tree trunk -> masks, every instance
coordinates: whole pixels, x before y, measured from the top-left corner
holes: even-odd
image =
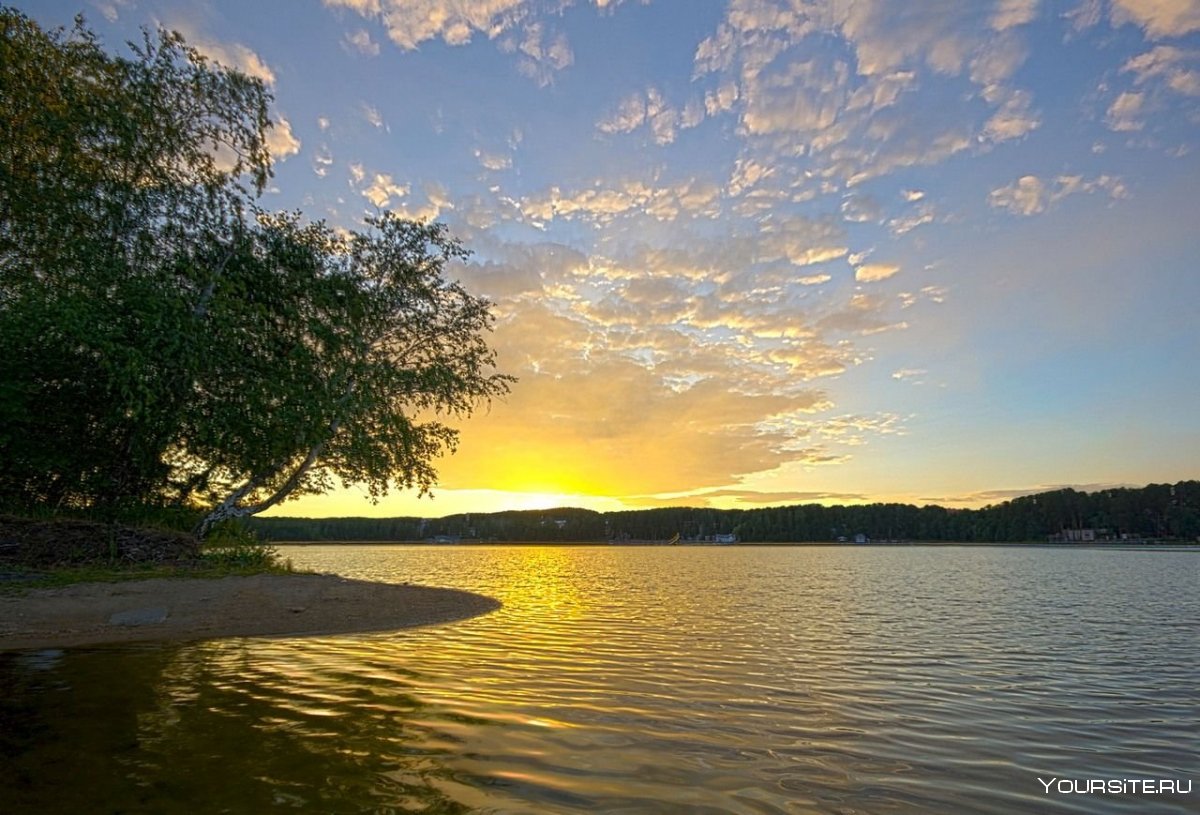
[[[327,441],[335,435],[340,425],[340,419],[335,419],[330,424],[329,433],[326,439],[312,446],[302,462],[280,487],[269,497],[255,504],[243,505],[239,503],[271,476],[275,475],[278,471],[253,477],[232,493],[205,516],[193,532],[202,541],[216,524],[228,519],[246,517],[262,512],[283,500],[297,488],[303,478],[317,462]]]

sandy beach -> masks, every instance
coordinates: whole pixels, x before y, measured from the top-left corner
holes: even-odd
[[[181,641],[224,637],[325,635],[384,631],[459,620],[496,610],[500,603],[487,597],[457,590],[408,585],[365,582],[332,575],[293,574],[197,579],[156,579],[115,583],[89,583],[51,589],[34,590],[20,596],[0,597],[0,651],[143,641]]]

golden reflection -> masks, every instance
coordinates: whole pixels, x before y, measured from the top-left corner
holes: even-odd
[[[525,546],[512,548],[505,559],[505,572],[496,590],[502,604],[517,604],[526,609],[535,609],[538,617],[548,613],[559,619],[575,619],[582,616],[584,608],[583,596],[578,589],[578,581],[572,578],[577,569],[576,562],[580,552],[568,547]]]

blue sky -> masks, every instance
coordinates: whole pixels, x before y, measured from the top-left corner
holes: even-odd
[[[210,57],[264,79],[275,93],[275,178],[264,202],[352,229],[377,207],[446,222],[475,254],[453,274],[495,302],[501,369],[521,377],[510,398],[464,423],[459,453],[444,461],[435,501],[400,493],[374,507],[355,489],[284,505],[289,514],[422,514],[568,504],[610,508],[674,504],[745,506],[803,501],[938,501],[966,507],[1064,484],[1086,488],[1200,477],[1198,273],[1200,242],[1200,0],[1030,0],[893,2],[888,0],[346,0],[235,3],[98,0],[87,5],[47,2],[20,4],[44,24],[63,24],[81,10],[111,48],[156,24],[176,29]]]

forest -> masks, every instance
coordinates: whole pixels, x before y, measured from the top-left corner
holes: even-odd
[[[1092,492],[1062,489],[1020,497],[974,510],[892,503],[844,506],[802,505],[750,509],[672,508],[603,512],[574,508],[452,515],[441,518],[311,518],[259,517],[249,523],[258,532],[276,541],[497,541],[530,542],[667,541],[677,534],[685,541],[701,541],[719,534],[735,534],[739,542],[853,542],[858,539],[877,541],[992,542],[1044,542],[1072,530],[1092,530],[1096,540],[1196,540],[1200,535],[1200,480],[1131,488],[1115,488]]]

